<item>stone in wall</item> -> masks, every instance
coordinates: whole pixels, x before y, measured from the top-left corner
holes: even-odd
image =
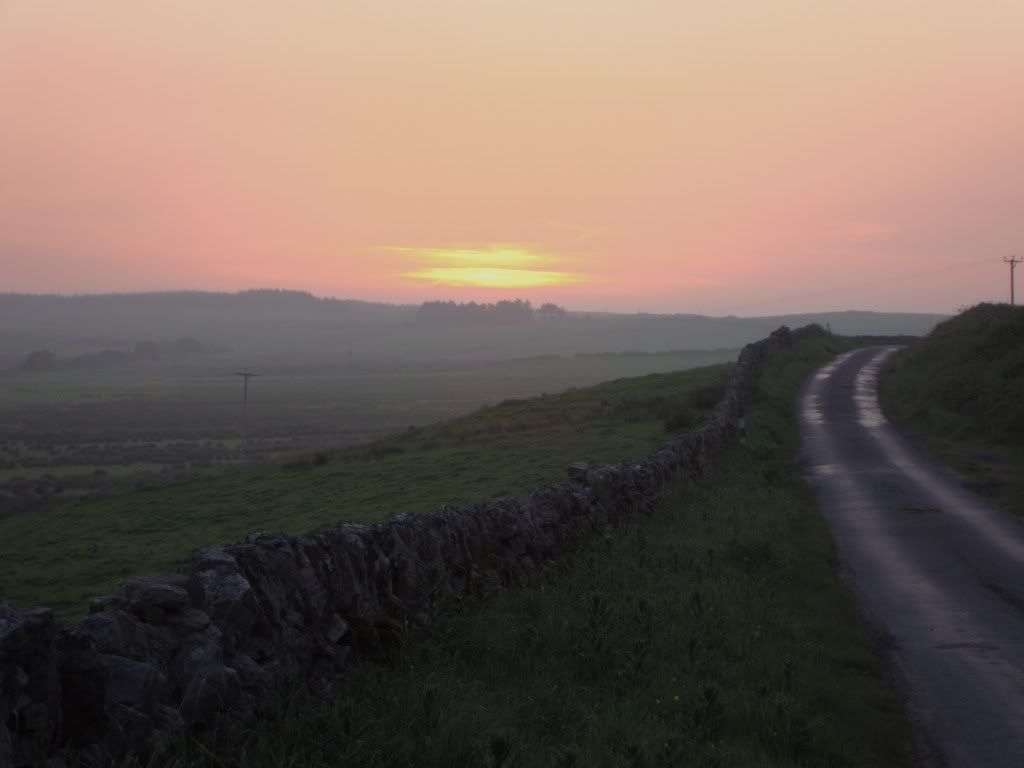
[[[51,611],[41,608],[19,611],[0,602],[0,766],[28,764],[52,748],[61,720],[60,706],[61,692],[58,676],[55,643],[57,628]]]

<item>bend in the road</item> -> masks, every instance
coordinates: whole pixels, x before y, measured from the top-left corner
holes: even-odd
[[[952,475],[920,454],[886,421],[877,397],[878,374],[896,347],[859,350],[841,356],[810,379],[802,395],[800,412],[804,463],[817,489],[820,506],[832,528],[841,557],[870,621],[888,638],[889,655],[906,683],[912,714],[944,765],[972,767],[1024,767],[1024,594],[1024,531],[1018,522],[962,488]]]

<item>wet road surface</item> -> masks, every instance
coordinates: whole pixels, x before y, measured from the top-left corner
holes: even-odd
[[[922,763],[953,768],[1024,768],[1024,525],[964,488],[948,471],[923,456],[884,419],[877,401],[877,377],[885,359],[898,349],[874,347],[844,354],[812,376],[801,396],[802,465],[817,488],[819,506],[831,527],[845,571],[871,624],[880,634],[894,677],[905,694],[912,719],[918,727]]]

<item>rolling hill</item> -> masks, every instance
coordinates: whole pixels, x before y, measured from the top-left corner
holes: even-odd
[[[169,344],[185,338],[225,352],[225,358],[263,366],[341,366],[357,363],[396,367],[441,361],[456,362],[631,351],[655,352],[685,349],[734,349],[764,336],[780,325],[798,327],[815,322],[846,335],[923,335],[944,317],[938,315],[847,311],[755,317],[712,317],[690,314],[657,315],[571,312],[553,318],[537,313],[532,322],[480,323],[471,320],[441,325],[424,321],[418,307],[316,297],[306,292],[263,290],[234,293],[189,292],[71,296],[0,294],[0,369],[17,367],[33,350],[51,350],[63,358],[109,350],[131,350],[141,343]]]

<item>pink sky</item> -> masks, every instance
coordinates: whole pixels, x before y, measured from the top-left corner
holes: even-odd
[[[0,0],[0,291],[86,292],[194,288],[291,287],[328,295],[397,301],[521,296],[577,308],[749,314],[851,308],[949,311],[1008,293],[1004,255],[1024,253],[1024,7],[1020,0],[957,1],[667,0],[295,0],[173,0]],[[518,269],[486,275],[558,274],[554,285],[487,289],[446,284],[455,269]]]

